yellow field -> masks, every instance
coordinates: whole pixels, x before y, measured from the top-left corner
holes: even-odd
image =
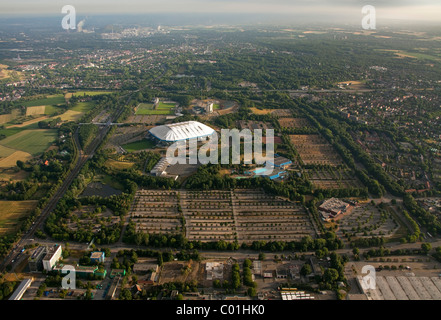
[[[105,164],[105,165],[119,170],[124,169],[128,169],[133,167],[134,165],[134,163],[132,162],[124,162],[116,161],[112,159],[108,159]]]
[[[2,145],[0,145],[0,158],[5,158],[13,154],[16,150]]]
[[[5,79],[9,77],[11,71],[9,70],[5,70],[9,67],[6,65],[4,65],[0,64],[0,79]]]
[[[18,160],[25,162],[31,159],[32,159],[32,155],[26,152],[20,151],[15,151],[15,152],[5,158],[1,159],[0,162],[0,168],[8,168],[15,167]]]
[[[28,201],[0,201],[0,235],[3,235],[14,232],[19,228],[20,219],[28,215],[37,205],[38,201],[34,200],[30,200]]]
[[[18,124],[6,127],[9,128],[19,128],[27,126],[44,120],[48,118],[47,116],[42,116],[44,117],[41,117],[27,121],[23,122],[22,124]]]
[[[56,116],[53,118],[61,118],[62,121],[76,121],[80,119],[83,115],[84,113],[79,111],[69,110],[67,111],[61,115]]]
[[[22,181],[27,178],[30,174],[30,173],[23,170],[21,170],[17,172],[12,168],[8,168],[0,170],[0,183],[7,182],[11,182]]]
[[[264,115],[272,113],[275,109],[265,109],[261,110],[257,108],[253,107],[252,109],[251,107],[251,110],[254,114],[259,115]]]
[[[45,114],[45,110],[46,106],[42,105],[44,106],[37,106],[27,107],[26,112],[26,116],[41,115]]]
[[[0,124],[4,124],[9,122],[13,120],[14,118],[15,117],[11,114],[2,114],[4,115],[0,115]]]
[[[23,73],[12,70],[7,70],[7,69],[9,66],[1,64],[0,65],[0,80],[8,78],[12,76],[13,75],[17,76],[20,80],[22,78],[22,74]]]

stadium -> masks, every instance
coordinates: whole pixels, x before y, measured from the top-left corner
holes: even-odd
[[[168,124],[155,127],[149,130],[149,133],[156,139],[160,142],[167,143],[171,143],[179,141],[194,139],[202,140],[214,134],[215,130],[199,122],[195,121],[189,121],[185,122],[171,124]]]

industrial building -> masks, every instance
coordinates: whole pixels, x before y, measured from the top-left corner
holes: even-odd
[[[207,280],[213,280],[217,279],[222,280],[223,278],[223,271],[224,267],[223,263],[213,262],[208,262],[207,261],[206,266]]]
[[[49,247],[45,256],[43,259],[43,269],[47,271],[52,271],[52,270],[56,263],[60,260],[62,252],[62,249],[60,245],[57,244],[52,247]]]
[[[153,168],[150,172],[151,174],[155,176],[159,176],[167,174],[166,169],[168,168],[169,164],[166,157],[162,158],[158,161],[158,162]]]
[[[206,125],[196,121],[189,121],[185,122],[171,124],[168,124],[155,127],[149,130],[149,133],[154,137],[160,141],[165,142],[173,142],[194,139],[202,140],[202,139],[212,135],[215,133],[215,130],[211,128]]]
[[[92,252],[90,258],[91,262],[96,263],[104,263],[105,259],[105,254],[104,252],[96,251],[94,252]]]
[[[22,281],[18,287],[14,292],[9,299],[10,300],[19,300],[21,299],[23,295],[30,286],[32,282],[33,279],[26,279]]]
[[[38,272],[43,270],[43,259],[45,256],[47,252],[47,247],[43,246],[40,246],[35,250],[31,256],[28,261],[28,264],[30,272]]]
[[[292,164],[292,161],[284,157],[280,156],[276,156],[273,161],[267,161],[267,165],[277,168],[285,169]]]
[[[322,215],[322,220],[327,221],[335,217],[338,215],[346,212],[350,206],[351,205],[339,199],[334,198],[330,198],[330,199],[324,201],[318,208]]]

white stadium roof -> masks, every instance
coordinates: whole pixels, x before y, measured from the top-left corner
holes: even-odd
[[[151,134],[160,140],[170,142],[192,139],[196,138],[205,137],[213,134],[215,131],[211,128],[199,122],[195,121],[187,121],[189,122],[184,122],[164,125],[158,126],[151,129],[149,131]]]

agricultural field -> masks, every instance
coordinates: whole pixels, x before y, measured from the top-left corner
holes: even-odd
[[[0,159],[0,168],[10,168],[15,167],[18,160],[25,162],[33,158],[32,155],[26,152],[20,151],[16,151],[14,152],[8,156]]]
[[[10,67],[7,65],[0,64],[0,80],[6,79],[10,77],[13,72],[16,72],[18,74],[16,71],[8,70],[6,69]]]
[[[291,141],[294,146],[299,153],[302,161],[304,165],[320,165],[339,166],[344,164],[341,158],[335,150],[321,135],[317,134],[313,134],[309,135],[289,135]]]
[[[62,121],[78,121],[84,114],[88,112],[95,106],[95,102],[77,102],[68,110],[62,114],[60,115],[55,116],[55,118],[61,118]]]
[[[23,170],[16,170],[16,166],[14,164],[14,167],[4,168],[0,168],[0,185],[4,185],[5,183],[21,181],[25,180],[30,174],[30,173]]]
[[[26,218],[29,213],[37,206],[38,201],[0,201],[0,235],[2,236],[12,234],[17,231],[21,224],[21,221]]]
[[[92,101],[87,101],[89,102],[78,102],[76,103],[71,107],[68,109],[70,110],[78,112],[86,113],[92,109],[95,105],[96,104]]]
[[[41,117],[40,117],[26,121],[20,124],[16,124],[10,125],[7,126],[7,130],[15,128],[25,128],[26,126],[26,129],[38,129],[38,122],[48,119],[48,117],[47,116],[43,116]],[[35,126],[32,126],[33,125]]]
[[[19,117],[20,115],[21,114],[19,109],[13,109],[10,114],[4,114],[0,115],[0,124],[5,124],[10,122]]]
[[[52,106],[56,106],[65,105],[65,100],[64,95],[60,94],[55,94],[57,95],[50,95],[46,97],[37,97],[34,99],[28,101],[24,101],[20,103],[25,107],[37,107],[50,105]]]
[[[191,241],[209,242],[222,240],[227,241],[251,242],[260,240],[267,241],[297,241],[307,235],[315,237],[315,230],[305,209],[301,205],[266,194],[260,190],[245,190],[223,191],[218,190],[204,191],[168,191],[138,190],[131,212],[131,217],[135,224],[137,230],[150,233],[173,233],[184,232],[187,239]]]
[[[45,114],[45,110],[46,106],[42,105],[43,106],[37,106],[27,107],[26,110],[26,116],[42,115]]]
[[[15,153],[17,150],[21,151],[26,152],[34,156],[39,154],[43,152],[48,149],[57,137],[57,131],[48,129],[46,130],[24,130],[18,133],[8,137],[2,140],[0,140],[0,144],[3,148],[0,148],[0,156],[5,156],[5,154],[10,152],[4,148],[13,149]],[[12,153],[6,155],[7,157]]]
[[[351,170],[347,169],[334,168],[330,167],[332,168],[322,169],[316,168],[307,170],[305,173],[306,177],[311,181],[315,189],[335,189],[358,188],[362,188],[363,184],[356,178],[354,174]]]

